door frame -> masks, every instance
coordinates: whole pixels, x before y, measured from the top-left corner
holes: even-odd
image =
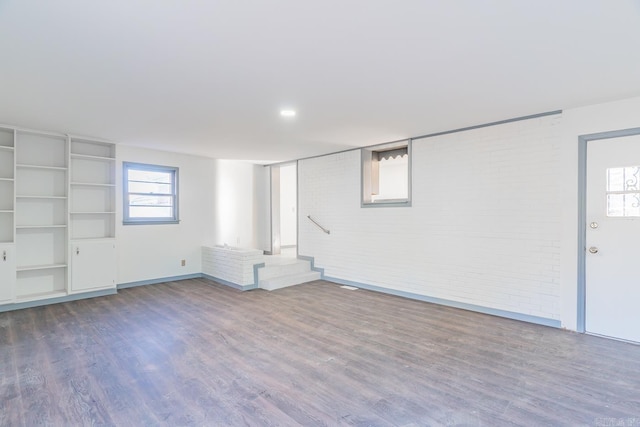
[[[269,166],[269,192],[270,196],[269,203],[269,250],[264,252],[267,255],[280,255],[280,164],[275,164]]]
[[[296,249],[297,248],[299,232],[298,206],[299,202],[298,175],[298,160],[290,161],[269,165],[269,227],[269,249],[264,253],[268,255],[279,255],[281,252],[281,223],[280,200],[280,185],[281,181],[280,172],[280,167],[295,166],[296,170]]]
[[[578,241],[577,250],[578,254],[577,289],[577,332],[586,333],[586,238],[587,218],[586,205],[587,183],[587,156],[588,142],[590,141],[640,135],[640,127],[611,131],[581,135],[578,138]]]

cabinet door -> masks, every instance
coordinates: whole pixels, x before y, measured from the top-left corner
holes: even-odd
[[[0,247],[0,303],[8,302],[13,299],[14,289],[16,278],[16,267],[14,253],[14,245],[2,244]]]
[[[114,240],[98,240],[94,241],[88,240],[86,241],[76,241],[71,243],[71,293],[77,292],[116,287],[116,249]]]

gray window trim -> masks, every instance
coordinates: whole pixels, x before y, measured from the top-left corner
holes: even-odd
[[[175,167],[131,162],[123,162],[123,225],[179,224],[179,199],[178,194],[179,184],[179,168]],[[171,197],[173,197],[173,213],[172,218],[161,217],[157,218],[131,218],[129,212],[130,205],[128,201],[129,189],[128,171],[134,169],[134,170],[155,171],[169,173],[173,175]]]
[[[412,139],[390,143],[382,144],[361,148],[361,190],[360,195],[362,208],[379,207],[411,207],[412,189]],[[372,158],[375,153],[400,150],[406,147],[408,158],[408,197],[401,199],[395,199],[371,201],[371,170]]]

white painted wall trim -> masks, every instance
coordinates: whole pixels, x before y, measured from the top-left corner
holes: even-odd
[[[4,312],[28,308],[38,307],[52,304],[63,303],[84,299],[92,298],[117,294],[117,289],[107,289],[105,290],[95,291],[83,293],[71,294],[66,296],[54,298],[10,304],[0,305],[0,312]]]

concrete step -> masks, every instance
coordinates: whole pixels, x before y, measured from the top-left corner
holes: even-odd
[[[274,290],[316,280],[320,280],[321,276],[320,272],[312,271],[307,271],[305,272],[279,276],[259,281],[259,288],[271,291]]]
[[[285,262],[272,263],[266,262],[266,265],[258,270],[258,275],[259,281],[261,281],[277,277],[292,275],[310,271],[310,262],[305,260],[291,259]]]

